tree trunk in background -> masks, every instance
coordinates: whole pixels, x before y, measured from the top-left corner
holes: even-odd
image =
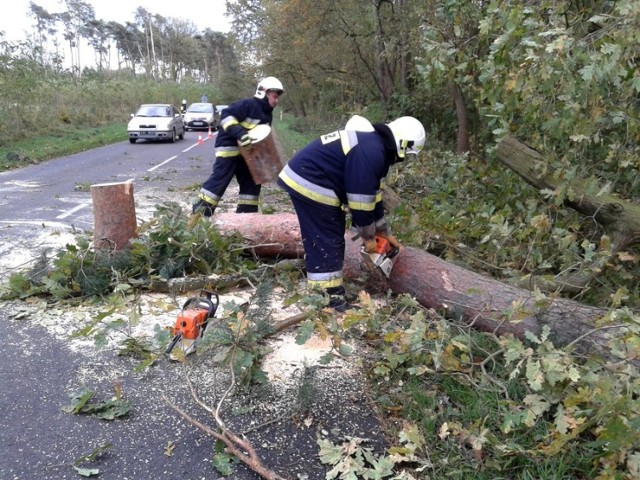
[[[137,236],[136,230],[137,226],[133,193],[133,185],[130,181],[121,183],[111,183],[91,185],[90,189],[93,201],[94,221],[94,241],[96,249],[109,249],[120,250],[127,247],[129,240]]]
[[[457,153],[465,153],[470,151],[470,146],[468,126],[468,114],[462,91],[456,83],[452,81],[449,85],[451,97],[454,103],[455,107],[458,125],[457,134]]]
[[[532,292],[507,285],[459,267],[421,250],[409,247],[402,247],[388,281],[378,274],[374,281],[398,294],[405,293],[411,295],[423,306],[434,309],[448,317],[462,318],[470,325],[480,330],[501,334],[510,333],[523,340],[526,331],[539,334],[545,324],[552,328],[555,344],[565,345],[584,335],[585,339],[578,344],[578,350],[590,354],[596,349],[606,358],[611,358],[607,344],[610,337],[615,336],[619,330],[596,329],[596,322],[607,314],[607,310],[578,303],[568,299],[548,297],[544,299],[536,298]],[[247,250],[261,256],[288,258],[302,258],[303,252],[296,214],[285,213],[273,215],[223,213],[215,216],[215,223],[221,232],[237,232],[248,241]],[[346,281],[361,278],[366,274],[360,256],[361,240],[352,241],[353,233],[348,231],[345,235],[346,244],[344,274]]]

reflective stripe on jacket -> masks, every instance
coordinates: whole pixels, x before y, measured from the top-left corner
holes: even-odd
[[[378,132],[369,132],[338,130],[316,139],[294,155],[279,175],[279,183],[290,192],[318,203],[336,207],[348,205],[351,211],[354,227],[365,227],[383,219],[383,211],[381,189],[383,181],[393,160],[386,152],[383,139]]]
[[[220,126],[215,143],[215,155],[218,157],[230,157],[239,155],[238,140],[250,130],[260,124],[271,124],[273,108],[268,104],[268,98],[260,99],[253,97],[234,102],[222,111],[220,122]]]

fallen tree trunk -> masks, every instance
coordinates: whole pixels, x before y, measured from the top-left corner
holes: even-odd
[[[597,222],[611,230],[617,238],[617,242],[621,248],[640,242],[640,206],[610,194],[589,195],[580,180],[571,181],[572,198],[565,199],[565,204],[586,216],[593,217]],[[541,176],[535,172],[541,171],[540,166],[547,163],[541,154],[514,137],[507,136],[497,145],[496,154],[498,159],[532,186],[540,190],[554,190],[562,183],[551,173]]]
[[[640,243],[640,206],[610,194],[588,195],[583,181],[573,179],[570,183],[571,198],[567,198],[564,203],[578,212],[593,219],[605,228],[612,239],[611,251],[599,257],[592,263],[583,265],[577,270],[553,279],[533,277],[524,279],[521,285],[529,284],[538,286],[542,291],[558,291],[578,293],[584,289],[593,278],[597,276],[616,255],[632,245]],[[555,191],[562,183],[552,172],[541,176],[538,172],[547,170],[540,167],[547,163],[541,154],[512,136],[506,136],[497,144],[496,155],[500,161],[536,189]]]
[[[538,334],[546,324],[554,333],[554,342],[559,345],[565,345],[580,339],[580,352],[594,352],[592,345],[606,357],[610,357],[607,344],[612,334],[611,327],[596,327],[597,322],[609,311],[600,308],[584,305],[569,299],[549,297],[539,299],[530,291],[513,287],[449,263],[424,251],[409,247],[402,247],[387,285],[396,294],[406,293],[412,296],[423,306],[437,310],[449,318],[461,318],[477,329],[501,334],[510,333],[523,340],[526,330]],[[285,258],[296,258],[301,256],[301,245],[295,245],[293,239],[301,237],[292,228],[298,223],[294,214],[283,213],[275,215],[247,214],[219,214],[214,220],[221,232],[237,232],[252,243],[247,249],[256,252],[274,252],[271,246],[263,250],[260,244],[273,244],[282,241],[276,255]],[[351,240],[352,235],[348,232],[345,236],[346,244],[344,275],[347,280],[362,277],[364,268],[361,263],[360,250],[361,242]]]

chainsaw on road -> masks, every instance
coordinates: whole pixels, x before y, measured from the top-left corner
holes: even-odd
[[[196,351],[198,342],[203,336],[209,320],[213,318],[219,305],[219,296],[214,292],[203,290],[201,296],[189,298],[184,304],[177,318],[173,328],[173,337],[166,350],[166,354],[168,354],[172,360],[183,360],[188,355]],[[215,301],[212,300],[212,296],[215,296]]]
[[[361,249],[361,255],[367,264],[377,269],[387,278],[389,278],[395,261],[395,258],[399,252],[399,248],[391,245],[385,238],[378,236],[375,237],[376,245],[376,252],[369,253],[365,251],[364,246]]]

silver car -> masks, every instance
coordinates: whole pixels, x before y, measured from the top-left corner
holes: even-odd
[[[130,143],[135,143],[137,139],[156,140],[167,140],[174,142],[178,139],[184,139],[184,125],[182,116],[176,107],[170,104],[142,104],[135,114],[132,114],[127,129]]]
[[[217,113],[216,107],[211,103],[192,103],[188,108],[184,116],[185,129],[189,130],[194,129],[194,130],[201,129],[208,130],[206,129],[217,130],[219,123],[219,116]]]

